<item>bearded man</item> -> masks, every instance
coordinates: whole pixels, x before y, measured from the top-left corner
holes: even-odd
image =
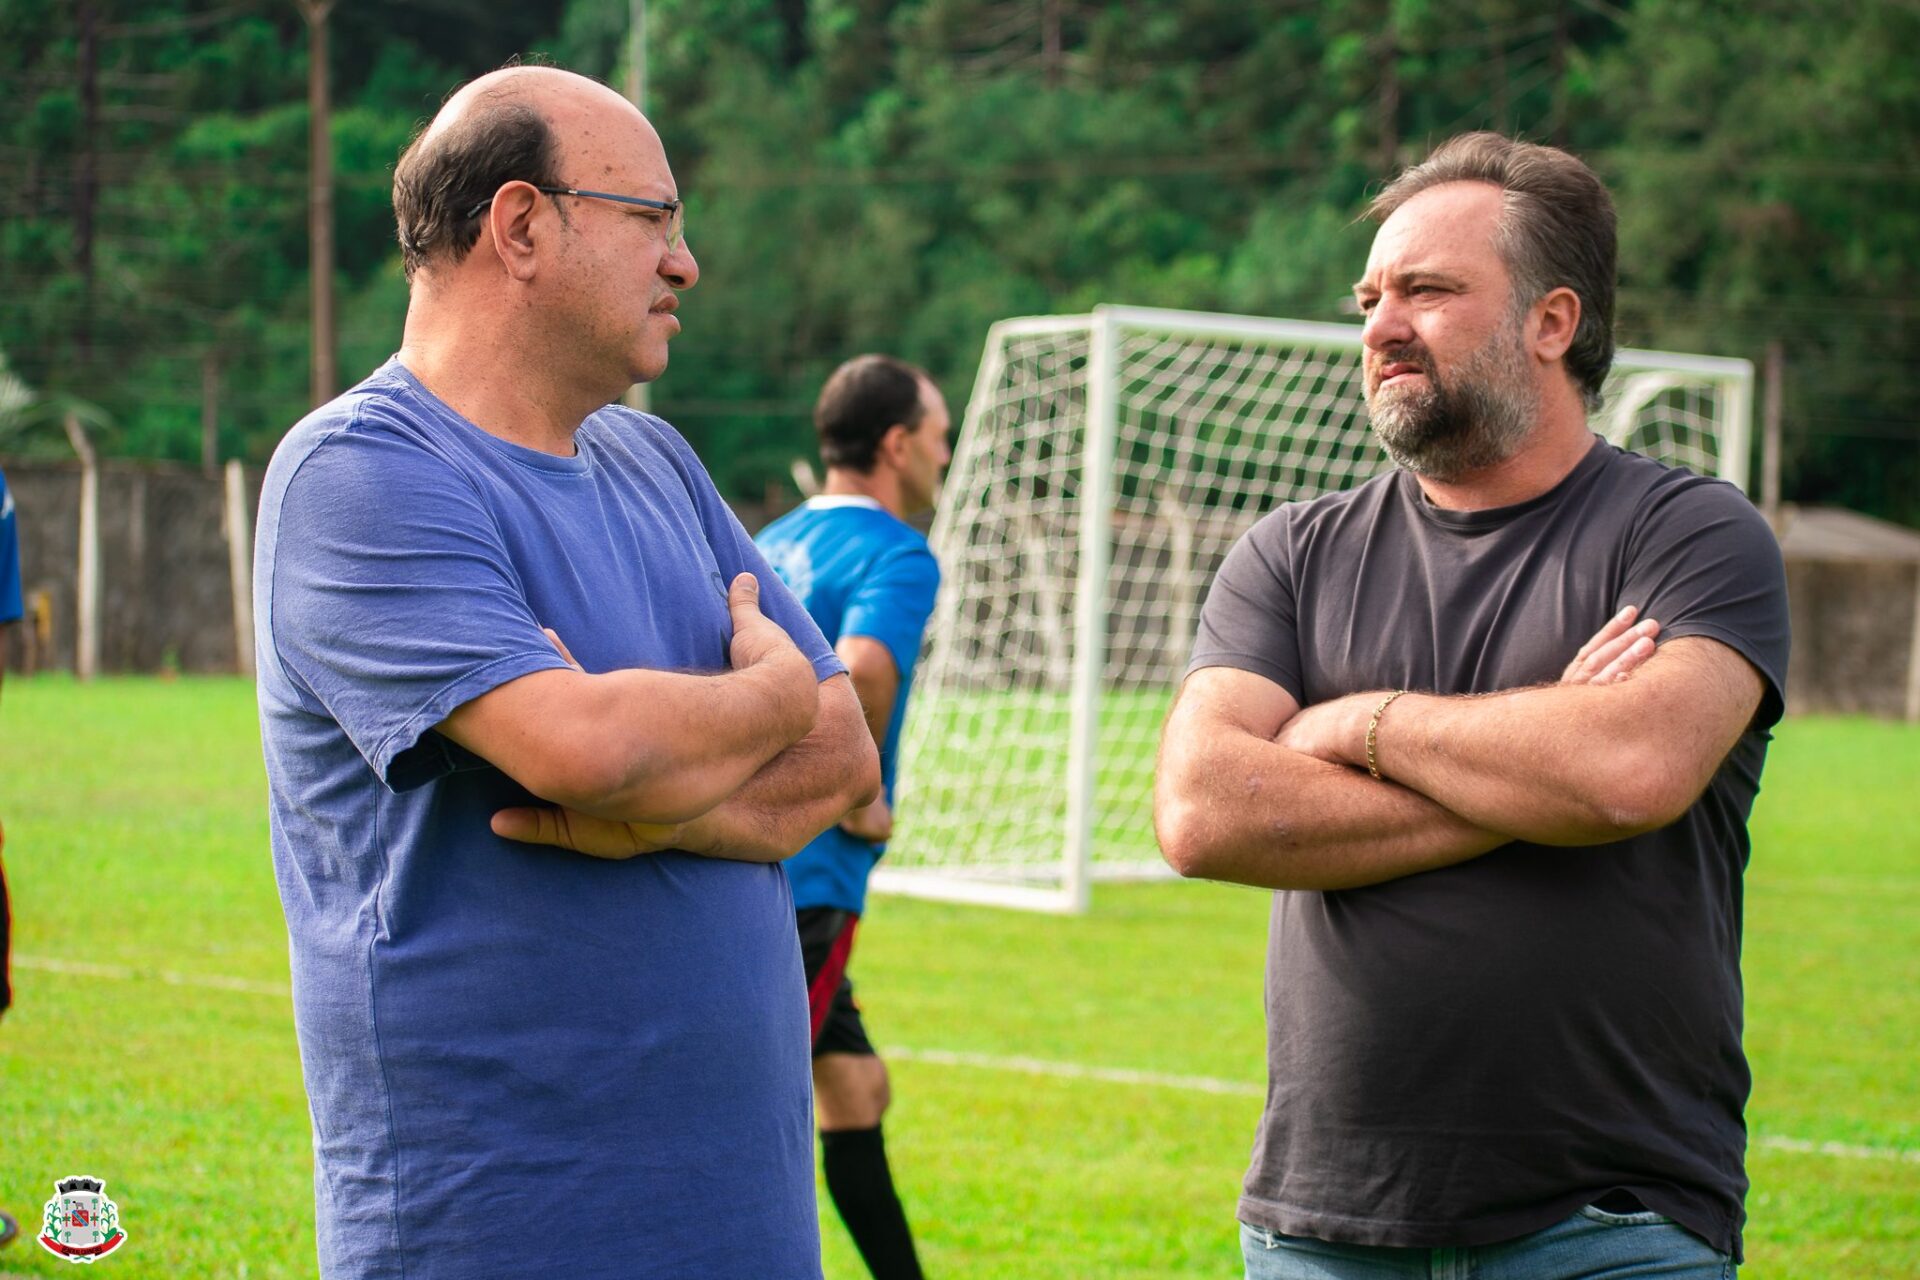
[[[1180,873],[1271,888],[1274,894],[1267,980],[1270,1088],[1238,1212],[1248,1277],[1581,1277],[1729,1275],[1742,1246],[1747,1068],[1741,1047],[1741,877],[1769,727],[1780,717],[1789,642],[1784,571],[1771,533],[1738,489],[1611,447],[1587,428],[1611,362],[1616,239],[1613,203],[1593,172],[1566,152],[1476,133],[1452,140],[1383,189],[1370,211],[1382,222],[1356,296],[1365,315],[1365,388],[1375,430],[1399,468],[1353,490],[1274,511],[1232,549],[1209,593],[1192,662],[1162,741],[1155,820],[1164,855]]]

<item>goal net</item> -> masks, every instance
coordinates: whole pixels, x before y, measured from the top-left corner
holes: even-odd
[[[901,740],[894,837],[873,883],[878,890],[1056,911],[1085,910],[1092,881],[1167,875],[1151,834],[1151,787],[1158,731],[1190,652],[1205,589],[1234,540],[1277,504],[1349,487],[1392,466],[1370,433],[1361,392],[1359,326],[1103,306],[1088,316],[1013,318],[992,327],[930,538],[944,576]],[[1627,350],[1619,352],[1594,429],[1614,443],[1745,486],[1753,367],[1739,360]]]

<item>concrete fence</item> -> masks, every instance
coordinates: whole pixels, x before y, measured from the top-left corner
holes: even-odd
[[[252,527],[262,472],[234,463],[212,476],[182,465],[105,459],[97,462],[0,459],[16,501],[26,614],[10,648],[10,663],[16,670],[233,672],[251,670],[249,577]]]

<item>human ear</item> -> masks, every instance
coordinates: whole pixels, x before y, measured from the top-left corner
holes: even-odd
[[[524,283],[534,277],[537,260],[535,221],[540,209],[540,192],[529,183],[515,181],[503,185],[488,208],[485,227],[496,254],[511,277]]]
[[[890,462],[897,466],[903,461],[907,448],[909,429],[902,424],[894,424],[887,429],[880,440],[880,449]]]
[[[1548,292],[1534,307],[1538,318],[1533,341],[1534,354],[1545,363],[1562,359],[1570,347],[1577,332],[1582,311],[1580,299],[1573,289],[1563,286]]]

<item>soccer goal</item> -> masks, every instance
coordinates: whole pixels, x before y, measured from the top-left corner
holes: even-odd
[[[1092,881],[1167,876],[1152,836],[1151,785],[1158,731],[1188,657],[1206,587],[1236,537],[1277,504],[1349,487],[1392,466],[1369,432],[1360,383],[1360,326],[1104,306],[1089,315],[1008,319],[991,328],[930,539],[944,575],[901,741],[896,833],[873,884],[881,891],[1054,911],[1085,911]],[[1746,360],[1621,350],[1593,428],[1615,443],[1743,486],[1747,475],[1752,366]]]

